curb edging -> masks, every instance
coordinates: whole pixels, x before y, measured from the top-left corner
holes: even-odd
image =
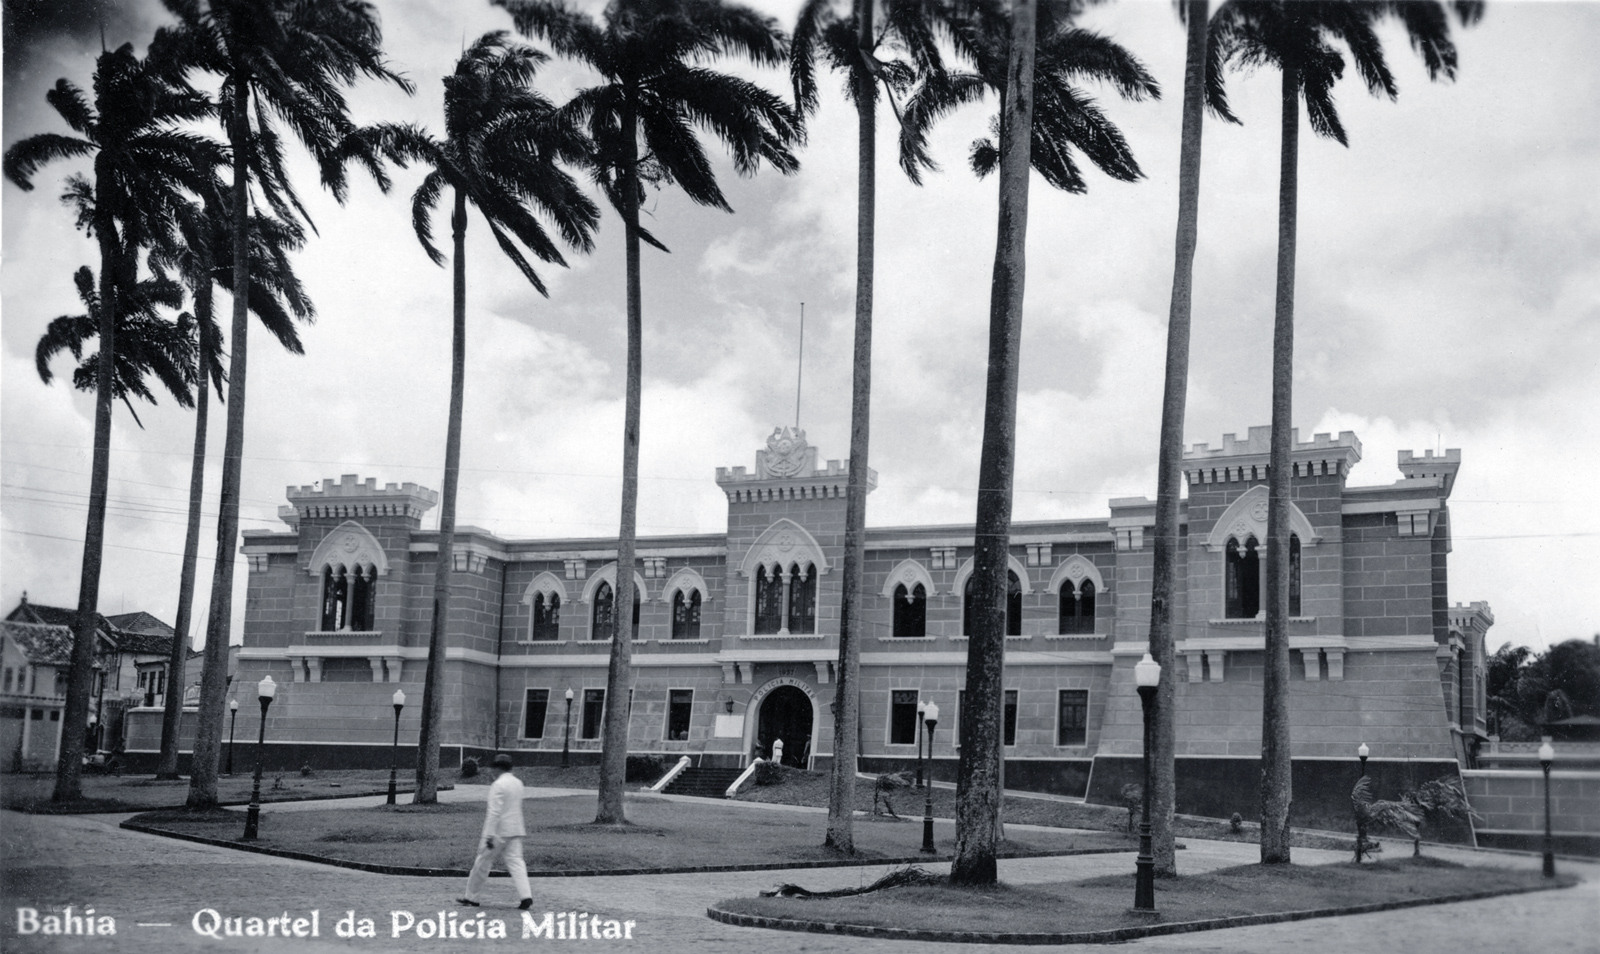
[[[1081,932],[969,932],[896,928],[841,922],[813,921],[736,913],[711,905],[705,912],[710,919],[734,926],[894,940],[1025,945],[1115,943],[1150,937],[1350,915],[1382,912],[1414,907],[1470,901],[1572,887],[1578,882],[1559,878],[1557,883],[1480,891],[1426,898],[1401,899],[1339,908],[1308,909]]]

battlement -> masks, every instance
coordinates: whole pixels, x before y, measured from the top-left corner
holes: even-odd
[[[401,517],[420,521],[423,514],[437,504],[438,492],[411,482],[401,484],[389,483],[379,488],[376,478],[361,479],[359,475],[345,474],[337,481],[327,477],[318,485],[288,486],[285,492],[291,506],[279,508],[279,516],[292,526],[296,526],[300,518],[318,518]]]
[[[1447,613],[1451,625],[1463,628],[1469,628],[1476,623],[1480,628],[1487,630],[1494,622],[1494,617],[1488,601],[1475,601],[1465,604],[1458,603],[1452,605]]]
[[[1213,448],[1206,443],[1197,443],[1184,453],[1184,471],[1191,483],[1265,480],[1270,453],[1270,426],[1257,426],[1249,428],[1243,441],[1231,432],[1223,435],[1221,447]],[[1328,433],[1316,433],[1310,441],[1300,442],[1297,429],[1292,429],[1290,456],[1295,476],[1302,477],[1323,474],[1344,477],[1362,455],[1361,443],[1353,431],[1342,431],[1335,437]]]
[[[1432,450],[1428,450],[1420,457],[1416,456],[1412,450],[1402,450],[1398,452],[1398,467],[1403,475],[1408,480],[1436,478],[1442,481],[1444,495],[1448,496],[1452,490],[1454,481],[1461,464],[1461,452],[1459,448],[1451,448],[1436,456]]]
[[[850,472],[850,461],[827,460],[825,466],[818,466],[818,450],[807,442],[804,430],[798,427],[776,427],[769,437],[765,448],[757,451],[754,473],[741,466],[716,468],[716,482],[728,495],[730,502],[750,501],[766,499],[789,499],[842,497]],[[877,473],[868,467],[866,482],[869,491],[876,487]]]

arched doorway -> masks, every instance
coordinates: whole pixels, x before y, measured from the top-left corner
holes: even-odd
[[[813,725],[813,708],[811,700],[805,692],[791,684],[774,688],[766,697],[759,708],[756,743],[762,757],[770,757],[772,743],[779,738],[784,742],[783,764],[802,768],[806,766],[811,750],[811,740]]]

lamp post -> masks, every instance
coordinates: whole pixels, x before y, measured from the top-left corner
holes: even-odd
[[[1360,865],[1363,855],[1367,849],[1367,843],[1366,834],[1367,830],[1366,823],[1362,815],[1358,813],[1356,817],[1356,833],[1355,862]],[[1360,764],[1360,778],[1366,778],[1366,763],[1370,753],[1369,747],[1363,742],[1358,746],[1357,753]]]
[[[394,724],[394,734],[391,752],[391,768],[386,805],[396,805],[398,728],[401,712],[405,703],[405,693],[401,690],[397,689],[392,698],[395,717]]]
[[[230,776],[234,773],[233,753],[234,749],[234,736],[239,705],[235,697],[229,701],[230,719],[230,731],[226,774]]]
[[[255,840],[258,836],[258,831],[260,808],[260,786],[263,769],[263,758],[265,723],[268,710],[277,691],[277,686],[269,674],[258,683],[258,691],[261,713],[252,796],[249,804],[243,840]]]
[[[1360,771],[1361,777],[1365,777],[1367,773],[1366,770],[1366,765],[1370,752],[1369,747],[1363,742],[1358,747],[1357,752],[1360,764]]]
[[[564,728],[562,759],[561,767],[565,769],[570,767],[570,719],[574,693],[572,689],[568,688],[565,693],[566,709]]]
[[[936,851],[933,838],[932,795],[931,753],[934,734],[936,728],[939,712],[937,705],[930,701],[926,705],[923,715],[929,762],[925,795],[925,805],[922,852],[932,855]]]
[[[1543,847],[1543,877],[1550,878],[1555,876],[1553,841],[1551,822],[1550,774],[1554,755],[1553,747],[1550,743],[1549,737],[1545,737],[1538,750],[1538,757],[1544,774],[1544,803],[1545,827]]]
[[[928,734],[922,724],[928,717],[928,703],[917,698],[917,788],[922,788],[922,745],[928,738]]]
[[[1135,684],[1142,703],[1143,717],[1143,783],[1139,854],[1136,860],[1136,886],[1134,908],[1139,911],[1154,911],[1154,862],[1150,822],[1152,721],[1151,712],[1161,675],[1161,666],[1147,653],[1134,667]]]

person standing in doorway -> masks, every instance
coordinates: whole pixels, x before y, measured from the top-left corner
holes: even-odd
[[[457,900],[464,905],[479,906],[479,893],[497,859],[509,873],[520,899],[519,909],[528,910],[532,905],[531,891],[523,850],[523,841],[526,834],[522,810],[524,787],[512,771],[513,763],[508,754],[496,754],[491,764],[496,778],[489,788],[485,822],[480,837],[475,861],[469,877],[465,895]]]

